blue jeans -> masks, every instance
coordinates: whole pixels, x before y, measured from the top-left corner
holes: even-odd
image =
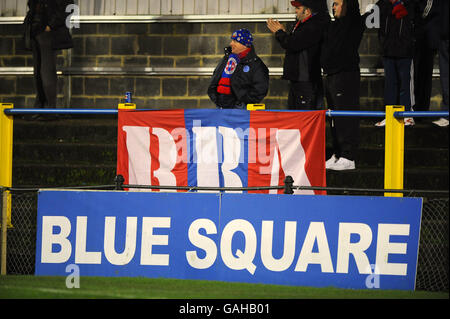
[[[385,74],[384,97],[384,105],[401,105],[405,106],[405,111],[410,111],[412,103],[411,101],[413,92],[411,89],[411,76],[412,58],[403,58],[383,57],[383,61]]]

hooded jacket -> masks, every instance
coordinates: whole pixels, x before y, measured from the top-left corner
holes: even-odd
[[[413,57],[415,45],[414,27],[415,15],[415,1],[411,0],[403,0],[404,5],[409,14],[399,20],[392,14],[393,6],[389,0],[379,0],[377,4],[380,10],[380,26],[378,34],[381,47],[381,55],[387,57],[409,58]]]
[[[324,12],[319,12],[301,24],[294,30],[288,33],[282,30],[276,31],[275,36],[281,47],[286,50],[283,68],[283,79],[293,81],[308,81],[318,83],[321,79],[320,56],[320,49],[323,38],[324,31],[327,27],[330,20],[328,13]]]
[[[248,104],[258,103],[262,101],[267,94],[269,85],[269,71],[264,63],[256,54],[254,47],[252,45],[250,52],[243,58],[239,62],[235,70],[230,79],[231,88],[232,94],[235,98],[237,102]],[[225,66],[231,53],[231,47],[224,48],[225,54],[223,58],[214,71],[208,90],[208,95],[213,102],[217,104],[218,96],[217,90],[218,84]]]
[[[344,0],[344,5],[345,15],[331,22],[325,32],[324,40],[321,52],[321,62],[324,73],[329,75],[346,71],[359,71],[359,64],[360,60],[359,53],[359,48],[365,28],[365,18],[360,13],[358,0]]]

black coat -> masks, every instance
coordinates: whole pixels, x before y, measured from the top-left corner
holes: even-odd
[[[320,50],[324,32],[331,20],[327,12],[319,12],[303,23],[293,32],[287,32],[280,30],[274,34],[281,47],[286,50],[283,68],[283,79],[293,81],[308,81],[316,83],[321,81]]]
[[[389,0],[379,0],[377,3],[380,9],[380,26],[378,34],[381,47],[381,52],[382,56],[389,57],[412,58],[414,53],[415,43],[414,25],[415,19],[415,1],[411,0],[402,0],[408,12],[406,16],[401,19],[396,19],[394,15],[392,15],[393,5]]]
[[[52,43],[52,48],[56,50],[59,49],[67,49],[73,47],[73,41],[69,29],[66,25],[67,18],[73,11],[66,12],[66,7],[74,3],[74,0],[28,0],[28,6],[29,10],[24,20],[25,35],[24,33],[25,46],[27,49],[31,49],[30,41],[32,36],[44,31],[44,30],[47,25],[51,27]],[[33,25],[33,21],[36,14],[39,14],[40,23],[37,25]],[[38,2],[41,7],[40,13],[37,13],[35,9]]]
[[[439,15],[440,25],[440,39],[443,40],[449,40],[449,0],[440,0],[440,11]]]
[[[365,28],[365,16],[361,16],[359,6],[358,0],[345,0],[346,6],[346,15],[330,23],[326,31],[321,52],[321,62],[323,70],[325,74],[334,74],[339,72],[352,71],[359,71],[359,64],[360,60],[359,53],[359,48]]]
[[[247,104],[253,104],[261,102],[267,94],[269,85],[269,73],[268,69],[264,63],[256,54],[253,45],[251,50],[247,55],[247,56],[241,59],[230,79],[232,93],[238,102],[241,102]],[[225,66],[231,53],[231,48],[227,47],[225,50],[225,55],[214,71],[208,90],[208,95],[213,102],[217,104],[217,88]]]

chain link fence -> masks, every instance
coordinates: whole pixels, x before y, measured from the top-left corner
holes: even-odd
[[[416,285],[416,290],[439,291],[449,291],[449,196],[442,198],[428,196],[424,197],[423,205]],[[8,229],[7,238],[7,274],[30,275],[34,274],[36,245],[37,201],[37,191],[12,191],[12,228]],[[419,197],[420,193],[414,196]]]
[[[418,264],[416,282],[416,289],[420,290],[439,291],[449,291],[449,197],[445,198],[424,198],[422,214],[419,249]]]
[[[36,242],[37,212],[37,191],[30,192],[11,192],[11,221],[12,227],[8,229],[7,236],[7,273],[12,274],[29,275],[34,274]]]

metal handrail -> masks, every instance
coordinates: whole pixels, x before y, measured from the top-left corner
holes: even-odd
[[[77,22],[82,24],[97,23],[106,23],[110,24],[115,23],[198,23],[239,22],[264,22],[271,18],[277,19],[282,22],[290,22],[295,20],[295,13],[270,13],[268,14],[209,14],[205,15],[201,14],[177,15],[89,15],[71,16],[71,22],[73,23]],[[25,16],[17,16],[13,17],[0,17],[0,24],[22,24],[24,20]]]
[[[394,113],[394,117],[398,118],[411,117],[448,117],[449,115],[449,111],[405,111],[403,112],[396,112]]]
[[[381,193],[391,192],[409,194],[436,194],[449,195],[449,190],[428,190],[412,189],[408,190],[390,189],[355,188],[341,187],[327,187],[303,186],[293,185],[292,190],[308,190],[329,191],[352,192]],[[220,191],[248,191],[284,189],[284,186],[277,186],[233,187],[211,187],[189,186],[167,186],[145,185],[133,185],[121,184],[121,187],[135,189],[149,189],[172,190],[186,190],[190,191],[197,190]],[[22,192],[46,190],[117,190],[117,185],[113,184],[108,185],[75,186],[53,187],[41,187],[37,186],[15,187],[2,187],[1,189],[7,190],[13,192]]]
[[[143,67],[85,67],[71,67],[62,67],[57,70],[57,75],[99,75],[132,75],[136,76],[140,75],[153,76],[178,76],[182,75],[193,76],[212,76],[215,67]],[[9,75],[33,75],[33,67],[15,66],[17,67],[0,67],[0,75],[6,76]],[[384,69],[380,68],[363,67],[359,69],[361,77],[384,77]],[[283,73],[283,67],[268,67],[270,76],[281,76]],[[433,69],[432,77],[439,77],[440,73],[439,69]]]
[[[202,191],[247,191],[270,190],[277,190],[284,189],[284,186],[272,186],[250,187],[218,187],[184,186],[167,186],[145,185],[129,185],[123,184],[121,187],[131,189],[150,189],[173,190]],[[429,194],[439,194],[448,195],[450,191],[442,190],[417,190],[381,189],[359,188],[326,187],[302,186],[297,186],[293,185],[291,189],[296,190],[338,191],[347,192],[355,192],[384,193],[388,192],[410,194],[416,193]]]
[[[24,115],[45,114],[49,114],[72,115],[118,115],[118,109],[96,109],[66,108],[53,108],[55,109],[47,108],[8,108],[3,111],[7,115]]]
[[[57,108],[53,109],[45,108],[8,108],[3,111],[7,115],[19,115],[42,114],[78,115],[118,115],[118,109],[95,109],[65,108]],[[326,110],[326,116],[331,117],[385,117],[385,111],[352,111],[330,110]],[[408,112],[395,112],[394,115],[396,118],[411,117],[449,117],[449,111],[410,111]],[[292,110],[273,110],[267,109],[262,111],[290,112]],[[140,109],[136,111],[156,111],[159,109]],[[299,109],[294,112],[300,111]]]

